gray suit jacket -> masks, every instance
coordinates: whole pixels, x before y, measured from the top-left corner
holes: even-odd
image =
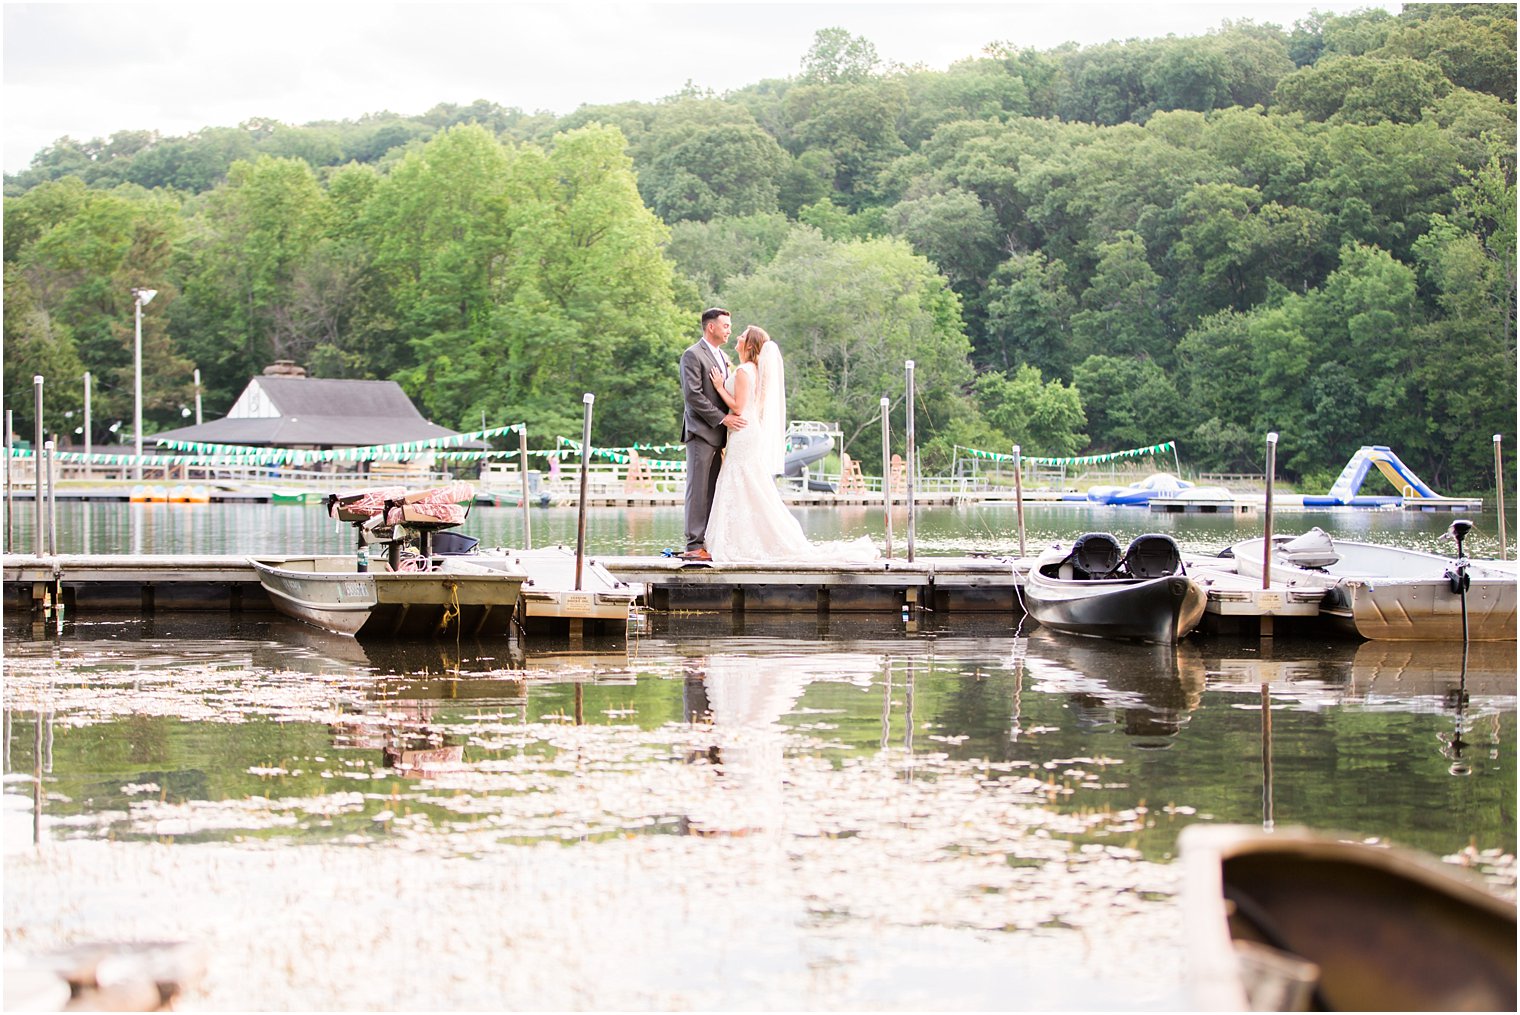
[[[718,448],[726,446],[727,430],[721,423],[728,412],[711,378],[711,371],[716,365],[708,344],[700,339],[687,348],[680,359],[681,387],[685,406],[681,438],[684,443],[696,438]]]

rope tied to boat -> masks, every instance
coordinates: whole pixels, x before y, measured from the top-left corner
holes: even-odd
[[[438,629],[440,633],[446,631],[451,623],[455,624],[457,638],[462,625],[457,623],[461,615],[461,609],[459,601],[459,583],[454,580],[448,580],[444,582],[444,587],[449,591],[450,599],[440,619]]]

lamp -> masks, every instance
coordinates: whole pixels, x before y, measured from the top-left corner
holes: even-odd
[[[143,451],[142,428],[142,310],[157,294],[157,290],[135,287],[131,291],[134,298],[135,310],[135,334],[134,357],[135,397],[134,429],[135,443],[135,455],[134,476],[136,480],[142,480],[142,459]]]

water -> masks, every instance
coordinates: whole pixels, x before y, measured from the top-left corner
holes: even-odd
[[[529,645],[525,664],[500,643],[359,644],[276,617],[71,616],[60,634],[11,615],[5,621],[5,939],[8,952],[101,938],[202,940],[211,956],[207,980],[182,1008],[1173,1009],[1186,1004],[1188,933],[1181,919],[1178,834],[1191,823],[1298,826],[1418,849],[1466,865],[1511,899],[1515,890],[1515,644],[1460,646],[1193,638],[1175,650],[1062,638],[998,617],[931,618],[911,631],[895,617],[658,615],[627,641]],[[216,553],[309,549],[309,539],[348,545],[314,507],[74,505],[77,549]],[[1045,507],[1029,511],[1030,543],[1093,529],[1169,532],[1202,551],[1260,533],[1258,519]],[[920,552],[1008,551],[1012,511],[941,509],[919,517]],[[679,538],[679,510],[602,510],[587,528],[593,553],[649,553]],[[1288,516],[1342,535],[1427,547],[1451,517],[1375,512]],[[869,533],[880,513],[807,512],[809,533],[825,540]],[[476,509],[464,529],[488,542],[514,543],[514,509]],[[574,511],[535,511],[535,542],[574,542]]]
[[[347,553],[353,546],[350,528],[330,520],[319,505],[223,504],[146,504],[59,502],[56,534],[60,553],[209,554]],[[1033,555],[1044,543],[1095,530],[1114,532],[1123,542],[1145,532],[1169,533],[1188,552],[1214,553],[1231,543],[1263,535],[1263,515],[1153,513],[1141,508],[1033,502],[1025,508],[1026,546]],[[1465,544],[1473,557],[1499,556],[1497,514],[1341,509],[1276,513],[1274,532],[1296,534],[1317,525],[1334,536],[1448,553],[1435,541],[1455,517],[1468,517],[1477,525]],[[1011,505],[920,508],[915,519],[916,554],[1017,553],[1017,514]],[[678,507],[590,508],[587,518],[587,549],[594,554],[646,555],[684,546],[683,510]],[[820,542],[870,536],[880,542],[886,531],[881,507],[847,506],[793,508],[809,537]],[[482,545],[521,546],[524,519],[520,508],[476,506],[458,531],[480,538]],[[578,516],[574,507],[532,508],[530,521],[534,545],[576,545]],[[35,544],[32,505],[19,502],[10,526],[11,547],[30,553]],[[893,546],[900,557],[906,550],[906,510],[893,511]],[[1512,524],[1507,542],[1512,556],[1517,542]]]

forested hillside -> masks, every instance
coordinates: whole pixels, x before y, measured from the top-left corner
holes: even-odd
[[[5,394],[22,433],[30,433],[31,375],[49,377],[48,427],[66,434],[78,424],[77,378],[94,373],[96,442],[132,413],[132,286],[160,290],[144,318],[148,431],[178,426],[198,366],[210,416],[225,410],[250,377],[276,358],[296,359],[320,376],[397,378],[434,421],[460,429],[525,420],[536,437],[578,433],[582,391],[596,392],[598,443],[672,442],[680,430],[675,361],[708,303],[765,326],[786,351],[792,416],[840,420],[851,454],[876,467],[879,399],[888,394],[900,421],[904,359],[915,359],[925,468],[945,465],[953,444],[1037,454],[1093,453],[1176,439],[1189,466],[1259,471],[1265,432],[1278,431],[1284,472],[1323,485],[1360,444],[1386,444],[1443,493],[1492,490],[1492,434],[1516,447],[1516,6],[1405,4],[1402,14],[1317,15],[1290,28],[1227,22],[1210,34],[1038,51],[995,44],[944,71],[882,65],[868,39],[822,30],[793,75],[720,96],[691,91],[657,102],[584,107],[567,116],[530,115],[491,103],[294,126],[261,120],[172,138],[129,130],[86,143],[63,137],[5,184]]]

